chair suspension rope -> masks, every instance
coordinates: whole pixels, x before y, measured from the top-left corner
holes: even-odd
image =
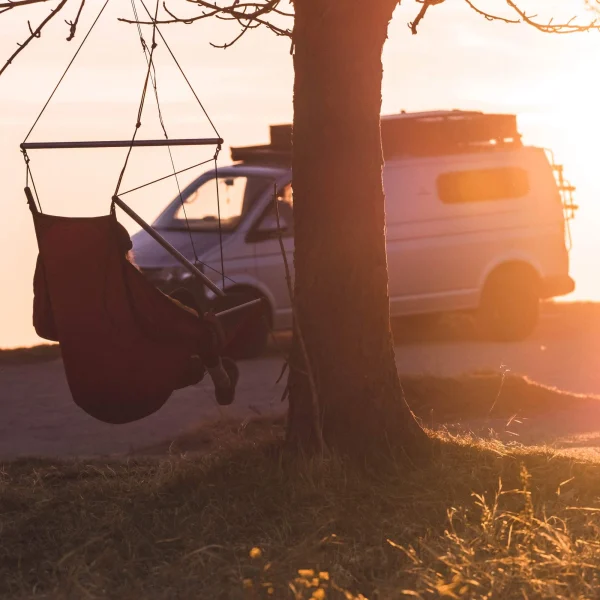
[[[219,240],[220,252],[221,272],[223,289],[225,289],[225,277],[224,256],[223,249],[222,228],[219,187],[218,166],[217,162],[219,153],[222,147],[219,145],[216,150],[214,157],[214,164],[216,188],[216,193],[218,216],[218,222]]]
[[[169,52],[179,70],[196,100],[214,131],[217,137],[221,137],[217,129],[196,92],[184,71],[174,54],[161,31],[157,26],[158,33],[162,41]],[[146,5],[144,0],[140,0],[141,3],[149,17],[152,18],[151,14]]]
[[[131,144],[126,155],[124,163],[118,179],[116,187],[113,196],[118,196],[120,188],[128,163],[133,147],[133,143],[141,126],[141,119],[143,111],[148,84],[153,64],[153,54],[156,47],[156,21],[159,4],[159,0],[157,0],[156,5],[154,21],[153,25],[152,42],[144,84],[138,110],[137,118],[134,131],[131,140]]]
[[[35,198],[40,212],[43,212],[42,207],[33,177],[29,163],[30,163],[29,157],[26,151],[23,150],[22,153],[24,158],[26,171],[26,187],[29,187],[29,179],[33,187]]]
[[[82,48],[104,11],[110,0],[106,0],[100,11],[76,51],[59,80],[55,87],[48,98],[23,141],[24,144],[27,141],[49,104],[70,68],[77,57]]]
[[[174,172],[167,175],[154,180],[123,192],[120,192],[120,197],[125,195],[149,186],[174,176]],[[213,157],[208,159],[177,171],[176,173],[177,175],[195,168],[197,168],[213,161]]]
[[[148,65],[141,98],[139,104],[136,124],[124,163],[117,182],[114,195],[118,195],[138,131],[141,126],[141,119],[146,97],[148,84],[150,80],[154,90],[162,129],[166,139],[169,140],[159,102],[153,55],[156,45],[156,33],[160,37],[217,137],[221,137],[216,127],[168,43],[156,23],[159,5],[159,0],[156,5],[154,18],[143,0],[140,1],[144,9],[153,22],[152,44],[149,50],[143,36],[138,22],[138,30]],[[169,175],[123,192],[123,194],[129,193],[165,179],[172,176],[176,177],[180,200],[182,202],[182,195],[177,175],[192,168],[214,161],[217,186],[217,202],[219,225],[219,234],[221,250],[221,271],[199,260],[194,247],[194,252],[197,263],[222,276],[224,287],[226,280],[236,285],[235,280],[225,275],[224,270],[224,260],[222,244],[222,226],[220,212],[220,195],[218,185],[218,169],[217,160],[221,148],[219,144],[213,158],[179,171],[176,170],[170,147],[169,151],[173,173]],[[99,12],[36,118],[23,141],[26,143],[57,91],[111,0],[105,0]],[[37,203],[41,211],[42,207],[29,163],[30,159],[25,151],[23,151],[26,167],[26,185],[31,180]],[[187,228],[191,237],[191,228],[183,205]],[[133,0],[132,4],[137,21],[137,10]]]
[[[199,259],[195,245],[184,202],[182,196],[181,188],[171,148],[167,147],[174,177],[176,182],[180,204],[183,211],[187,230],[191,246],[196,263],[200,260]],[[152,69],[150,76],[155,98],[159,120],[165,139],[169,141],[169,138],[164,121],[158,93],[158,85],[155,65],[152,63]],[[135,19],[137,23],[138,32],[143,51],[146,59],[149,64],[151,63],[151,56],[149,52],[141,30],[135,0],[131,0],[132,7]],[[154,26],[156,29],[156,22]]]

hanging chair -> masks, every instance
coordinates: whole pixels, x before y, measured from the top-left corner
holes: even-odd
[[[150,284],[138,270],[126,259],[118,237],[116,215],[91,218],[69,218],[50,216],[34,211],[33,215],[39,248],[39,254],[34,280],[34,326],[41,337],[60,342],[66,376],[75,403],[91,416],[108,423],[126,423],[140,419],[157,411],[189,375],[190,357],[197,353],[197,347],[215,344],[213,333],[207,322],[182,305],[178,305]]]
[[[26,197],[33,216],[39,251],[34,278],[33,326],[40,337],[60,343],[67,380],[75,403],[95,419],[114,424],[128,423],[146,417],[161,408],[175,389],[196,383],[203,378],[204,368],[199,357],[207,350],[213,356],[220,356],[247,320],[262,318],[261,300],[246,303],[215,316],[201,315],[159,291],[128,260],[115,210],[118,205],[200,281],[220,296],[224,296],[225,277],[223,273],[223,288],[219,288],[203,273],[193,264],[176,250],[121,200],[119,190],[131,151],[136,146],[168,146],[181,145],[216,145],[215,165],[222,141],[215,129],[216,138],[172,140],[168,138],[160,111],[153,61],[157,30],[170,54],[175,58],[153,19],[153,35],[150,50],[139,32],[148,66],[133,139],[126,141],[32,143],[27,140],[107,4],[107,0],[21,146],[26,166]],[[70,218],[43,214],[31,170],[27,150],[49,148],[109,148],[127,147],[128,151],[112,200],[110,213],[105,216],[86,218]],[[165,140],[136,140],[149,81],[153,86]],[[232,386],[231,373],[220,367],[208,369],[216,388],[224,382]],[[174,178],[178,174],[170,153]],[[203,107],[184,74],[197,102]],[[226,328],[219,326],[220,320],[228,323]],[[29,186],[31,180],[35,198]]]

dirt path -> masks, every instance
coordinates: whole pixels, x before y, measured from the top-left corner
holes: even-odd
[[[231,407],[221,408],[213,401],[208,383],[176,392],[163,409],[145,420],[130,425],[112,426],[96,422],[77,408],[71,401],[60,360],[43,363],[0,366],[0,458],[28,455],[57,456],[121,454],[172,437],[203,420],[227,417],[244,417],[283,411],[286,405],[280,402],[284,384],[275,384],[282,367],[282,358],[268,356],[262,359],[240,363],[241,375],[237,403]],[[479,370],[509,370],[513,373],[526,375],[538,382],[571,392],[600,395],[600,309],[587,313],[549,315],[545,318],[537,334],[526,342],[511,344],[481,343],[469,339],[445,341],[442,334],[437,340],[405,341],[397,346],[397,360],[400,373],[428,373],[440,375],[452,375]],[[470,423],[465,426],[484,434],[492,427],[502,439],[536,442],[545,441],[580,448],[600,446],[600,414],[594,409],[588,409],[587,413],[554,415],[534,423],[479,423]],[[494,398],[482,398],[482,402],[492,403]]]

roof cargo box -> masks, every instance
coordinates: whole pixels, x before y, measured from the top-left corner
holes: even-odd
[[[505,145],[521,145],[515,115],[495,114],[486,114],[478,112],[454,111],[424,113],[407,113],[382,117],[381,126],[383,153],[386,158],[401,156],[430,156],[482,150],[492,150]]]
[[[452,110],[410,113],[382,116],[381,121],[382,142],[384,158],[419,156],[434,156],[466,152],[491,151],[510,146],[521,146],[521,140],[515,115],[497,114],[485,114],[481,112]],[[231,149],[232,161],[263,163],[291,164],[292,142],[292,124],[270,125],[270,144],[266,145],[236,148]]]

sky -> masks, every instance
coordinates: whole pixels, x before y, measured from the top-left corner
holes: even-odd
[[[526,143],[551,148],[577,189],[576,200],[581,207],[572,226],[571,270],[578,288],[568,299],[600,300],[600,281],[597,276],[600,238],[596,233],[600,220],[598,165],[600,132],[600,88],[596,70],[600,53],[600,31],[565,36],[544,34],[524,24],[514,25],[488,21],[473,12],[463,0],[449,0],[430,9],[416,37],[407,28],[421,5],[405,0],[394,15],[384,51],[383,114],[414,110],[461,109],[516,113]],[[3,229],[0,238],[0,278],[4,292],[0,314],[0,348],[40,343],[31,325],[32,278],[37,250],[33,228],[23,193],[25,171],[19,146],[101,6],[100,0],[87,0],[75,41],[66,42],[68,20],[73,19],[80,3],[72,1],[0,77],[0,173]],[[230,163],[229,146],[268,142],[268,124],[292,121],[293,68],[289,40],[260,29],[251,31],[227,51],[209,45],[227,42],[237,34],[234,24],[211,19],[191,25],[165,25],[162,30],[225,143],[218,164]],[[145,73],[145,63],[136,28],[116,19],[132,17],[131,0],[112,0],[31,136],[29,141],[116,139],[131,138]],[[74,216],[106,214],[126,150],[31,151],[33,173],[45,212]],[[169,137],[208,137],[214,133],[162,44],[155,51],[159,95]],[[35,26],[56,2],[0,14],[0,63],[7,58],[27,35],[27,18]],[[167,149],[136,149],[123,185],[129,188],[170,172]],[[563,21],[577,14],[582,22],[590,19],[580,0],[523,0],[521,5],[541,21]],[[132,207],[149,221],[177,194],[172,179],[130,196]],[[190,166],[212,155],[212,148],[180,148],[173,154],[178,167]],[[149,97],[140,137],[162,137],[153,103]],[[182,0],[172,0],[169,6],[181,15],[197,15],[197,9]],[[504,0],[481,0],[479,6],[510,16]],[[181,181],[184,185],[201,172],[191,170]],[[124,218],[123,223],[133,232],[136,226]]]

